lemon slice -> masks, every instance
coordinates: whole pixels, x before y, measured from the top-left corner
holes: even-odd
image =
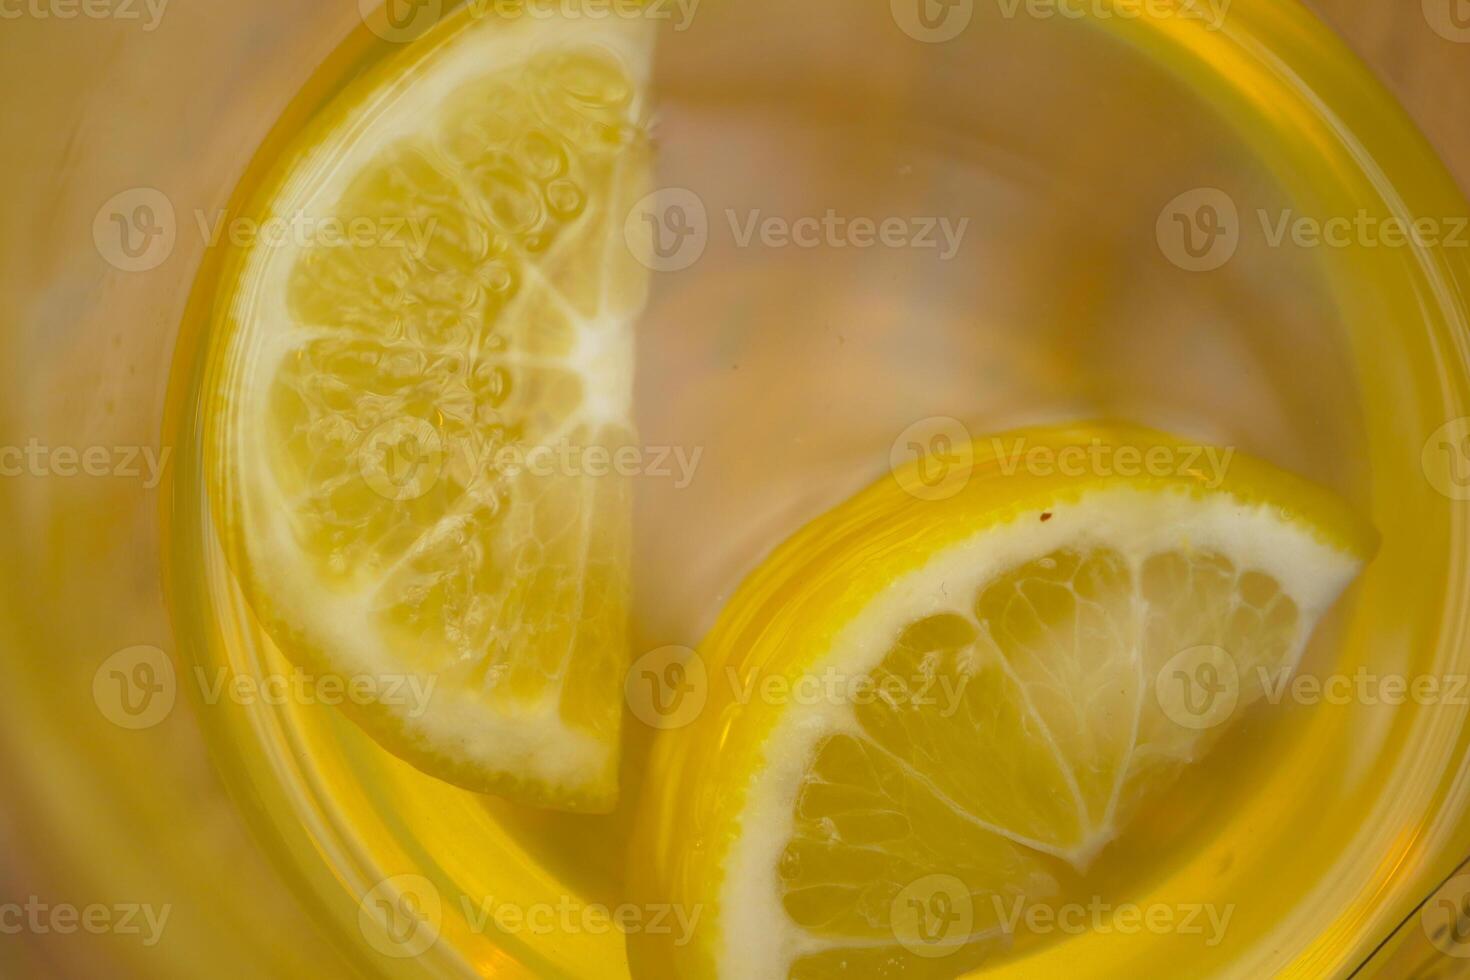
[[[953,452],[948,473],[931,458],[875,486],[806,528],[769,558],[728,605],[700,652],[708,700],[691,727],[659,735],[632,870],[651,899],[704,910],[700,933],[686,946],[643,937],[634,953],[649,975],[742,977],[955,976],[1007,941],[1002,910],[1016,900],[1039,902],[1056,893],[1060,872],[1083,873],[1142,801],[1206,751],[1280,672],[1293,669],[1316,622],[1355,575],[1374,546],[1374,535],[1328,492],[1230,451],[1192,447],[1150,430],[1103,425],[1021,431]]]
[[[212,427],[213,481],[234,566],[255,611],[284,652],[313,671],[342,677],[352,713],[382,745],[434,775],[470,788],[564,809],[602,811],[614,806],[628,597],[629,500],[625,468],[608,463],[631,440],[632,322],[647,285],[621,238],[624,217],[647,183],[644,97],[651,45],[646,19],[509,17],[454,20],[340,93],[302,138],[260,207],[263,235],[237,259],[222,329],[229,336],[218,423]]]

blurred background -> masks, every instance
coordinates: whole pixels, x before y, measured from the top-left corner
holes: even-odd
[[[93,682],[107,665],[152,684],[172,643],[158,555],[167,459],[159,438],[170,352],[184,294],[204,246],[181,212],[178,246],[161,272],[181,286],[164,300],[154,284],[108,274],[88,236],[101,202],[77,188],[167,186],[177,201],[220,202],[217,174],[240,172],[292,95],[360,22],[357,0],[256,0],[243,26],[214,0],[170,0],[130,4],[137,16],[81,21],[27,15],[35,2],[0,4],[0,176],[38,192],[8,196],[0,213],[0,292],[26,300],[0,306],[0,445],[74,445],[77,431],[116,451],[107,458],[118,481],[19,477],[0,486],[0,524],[9,534],[0,610],[0,661],[10,690],[28,693],[0,704],[0,977],[183,976],[179,963],[218,976],[363,976],[363,963],[324,934],[293,873],[267,857],[247,818],[263,802],[228,793],[185,698],[164,690],[146,718]],[[1422,0],[1314,0],[1314,8],[1402,102],[1464,188],[1470,188],[1470,2]],[[1399,976],[1454,976],[1462,962],[1440,955],[1414,921],[1379,953]],[[196,39],[191,45],[138,46],[136,32],[154,30]],[[85,103],[55,80],[62,51],[68,75],[94,92]],[[166,128],[136,126],[139,117],[172,120]],[[110,596],[104,606],[82,582]],[[113,322],[114,310],[143,311]],[[52,615],[64,593],[66,616]]]

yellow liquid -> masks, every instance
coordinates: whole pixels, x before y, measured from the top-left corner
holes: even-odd
[[[710,1],[687,33],[663,38],[657,80],[660,185],[696,188],[710,212],[710,247],[694,268],[658,277],[639,332],[638,407],[642,443],[701,450],[695,482],[642,479],[636,500],[635,653],[671,643],[694,646],[740,578],[786,535],[885,471],[895,436],[921,417],[953,416],[978,435],[1024,422],[1093,415],[1124,416],[1259,455],[1334,487],[1374,517],[1386,547],[1313,645],[1304,673],[1451,673],[1464,670],[1458,553],[1445,544],[1465,514],[1426,480],[1418,459],[1428,434],[1465,410],[1463,309],[1451,289],[1465,280],[1464,256],[1269,247],[1254,219],[1256,210],[1331,215],[1394,211],[1304,93],[1240,53],[1252,29],[1290,37],[1301,16],[1242,1],[1222,34],[1179,20],[1011,20],[983,13],[951,46],[922,46],[896,32],[886,10],[858,12],[834,1],[789,7]],[[1008,962],[1024,975],[1161,975],[1182,962],[1198,973],[1323,975],[1359,962],[1470,842],[1448,776],[1464,753],[1464,707],[1388,709],[1356,704],[1256,710],[1206,762],[1141,816],[1070,891],[1077,898],[1175,907],[1204,901],[1234,907],[1226,943],[1206,948],[1197,936],[1103,934],[1019,945]],[[605,819],[527,811],[436,782],[385,753],[335,711],[318,705],[201,708],[216,759],[321,929],[337,932],[364,974],[412,976],[440,970],[511,976],[626,976],[623,936],[582,930],[547,937],[475,928],[462,902],[617,904],[627,899],[623,847],[650,733],[631,725],[623,808]],[[203,334],[220,258],[205,267],[175,367],[171,421],[178,450],[169,518],[169,584],[181,672],[196,663],[260,676],[290,669],[253,626],[218,550],[200,477],[198,399],[219,367]],[[924,251],[739,247],[727,211],[746,221],[755,209],[778,216],[971,217],[963,250],[947,263]],[[1241,206],[1246,228],[1237,258],[1209,277],[1172,267],[1155,240],[1155,218],[1169,198],[1195,187],[1223,187]],[[362,944],[357,901],[385,876],[424,874],[445,898],[438,945],[418,959],[385,958]],[[285,120],[236,197],[245,202],[273,158],[354,66],[396,54],[357,39],[335,57]],[[1413,213],[1463,214],[1466,206],[1435,171],[1413,185]],[[1421,166],[1401,140],[1376,133],[1387,166]]]

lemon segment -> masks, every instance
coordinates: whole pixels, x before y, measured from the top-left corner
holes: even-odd
[[[691,727],[659,736],[633,869],[647,895],[706,910],[703,931],[685,948],[643,940],[633,954],[647,967],[693,977],[955,976],[1010,943],[1001,911],[1015,901],[1042,902],[1057,897],[1061,878],[1084,872],[1144,801],[1204,754],[1280,673],[1294,669],[1312,629],[1375,548],[1374,535],[1329,493],[1259,462],[1233,454],[1219,484],[1187,466],[1160,476],[1038,474],[1007,466],[998,448],[1016,436],[1052,451],[1081,446],[1187,449],[1172,437],[1131,427],[1100,425],[1033,430],[974,446],[958,492],[944,500],[915,500],[899,472],[800,531],[741,587],[700,650],[711,684],[707,708]],[[740,691],[797,691],[811,677],[826,678],[823,697],[741,697]]]
[[[262,210],[308,232],[251,248],[240,258],[226,318],[229,371],[211,441],[215,487],[228,551],[252,606],[282,651],[313,670],[363,680],[374,695],[353,713],[378,742],[428,772],[472,789],[568,810],[605,811],[616,801],[621,666],[626,662],[630,504],[626,479],[599,462],[632,442],[633,319],[642,306],[647,281],[622,242],[623,216],[647,188],[648,158],[644,101],[651,44],[646,20],[524,17],[453,21],[341,93],[304,138]],[[419,701],[377,695],[427,690]]]

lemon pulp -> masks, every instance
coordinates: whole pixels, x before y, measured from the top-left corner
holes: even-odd
[[[567,809],[607,810],[616,797],[620,670],[626,659],[630,503],[626,481],[606,461],[631,440],[632,322],[647,286],[621,240],[623,216],[648,179],[643,105],[650,38],[639,22],[525,18],[467,21],[344,91],[306,136],[261,210],[307,232],[244,251],[228,314],[230,376],[214,438],[214,476],[229,551],[252,606],[282,650],[314,670],[360,682],[353,713],[379,742],[427,771],[464,786]]]
[[[1370,554],[1373,536],[1331,495],[1261,463],[1235,456],[1218,487],[1191,470],[1134,478],[1095,474],[1071,478],[1006,471],[995,456],[996,442],[976,447],[958,493],[945,500],[915,500],[899,473],[813,524],[774,554],[733,599],[700,651],[710,680],[709,704],[691,728],[661,735],[632,870],[650,896],[706,910],[706,925],[694,943],[678,949],[640,940],[643,963],[690,977],[952,976],[976,965],[1017,938],[1008,910],[1058,900],[1061,875],[1083,873],[1143,800],[1204,754],[1273,681],[1294,668],[1312,628]],[[1107,425],[1030,431],[1024,440],[1053,450],[1090,443],[1183,449],[1176,439],[1143,430]],[[817,698],[791,695],[813,676],[831,678]]]

